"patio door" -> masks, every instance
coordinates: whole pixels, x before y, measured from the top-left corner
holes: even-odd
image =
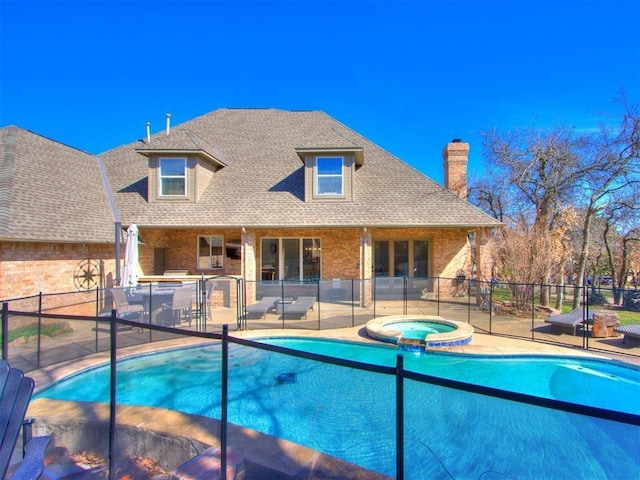
[[[262,238],[261,243],[261,281],[281,281],[302,282],[319,281],[321,277],[321,269],[322,257],[321,240],[317,238]]]
[[[282,240],[282,253],[284,272],[284,281],[300,281],[300,268],[301,264],[300,259],[300,239],[294,238],[286,238]]]
[[[428,276],[428,242],[423,240],[376,240],[374,243],[374,268],[376,277],[418,277],[423,278]]]

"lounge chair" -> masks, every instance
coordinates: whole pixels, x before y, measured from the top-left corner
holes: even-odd
[[[25,415],[30,401],[34,386],[34,380],[24,376],[23,372],[16,368],[11,368],[6,361],[0,359],[0,478],[13,480],[30,479],[38,479],[44,470],[44,459],[45,451],[51,439],[49,436],[30,438],[30,423],[25,421]],[[23,429],[23,439],[27,439],[24,448],[24,456],[21,462],[8,478],[6,476],[18,437]]]
[[[251,315],[255,315],[259,314],[261,316],[258,318],[264,318],[268,310],[274,307],[276,301],[278,301],[280,297],[264,297],[256,303],[247,306],[245,312],[247,316]]]
[[[616,327],[614,329],[615,332],[623,334],[623,343],[626,343],[626,339],[632,339],[640,342],[640,324],[631,324],[633,325],[628,325]]]
[[[591,319],[583,319],[583,307],[579,307],[565,314],[552,315],[546,318],[545,322],[550,324],[554,327],[564,330],[570,329],[574,335],[578,334],[577,333],[578,326],[582,325],[584,320],[588,323]]]
[[[311,297],[299,296],[293,303],[289,304],[283,304],[281,307],[281,313],[285,318],[289,317],[298,316],[301,318],[306,318],[309,310],[313,310],[314,305],[316,301],[316,297]]]

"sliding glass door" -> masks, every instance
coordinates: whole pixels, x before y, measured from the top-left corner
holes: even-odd
[[[321,240],[316,238],[262,238],[261,243],[261,277],[263,281],[278,281],[282,280],[296,282],[320,281],[321,277]]]

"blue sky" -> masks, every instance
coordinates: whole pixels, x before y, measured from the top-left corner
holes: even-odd
[[[472,174],[482,167],[481,133],[496,128],[504,131],[520,127],[548,128],[561,124],[588,131],[622,110],[615,101],[623,89],[631,102],[640,102],[640,0],[624,1],[557,0],[553,1],[350,1],[294,1],[134,0],[124,1],[0,0],[0,126],[16,125],[94,154],[143,138],[147,119],[155,132],[164,129],[165,113],[171,112],[173,126],[218,108],[273,108],[324,111],[439,182],[443,182],[441,149],[454,137],[471,143],[470,169]]]

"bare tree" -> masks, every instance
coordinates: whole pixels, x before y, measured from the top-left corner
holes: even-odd
[[[485,135],[485,155],[490,176],[470,189],[472,201],[520,231],[530,235],[530,240],[520,246],[524,249],[519,253],[524,257],[536,258],[538,264],[532,281],[549,284],[554,264],[550,255],[546,254],[553,237],[559,215],[570,201],[576,186],[574,175],[579,169],[580,160],[575,151],[576,140],[572,129],[560,127],[550,132],[518,131],[502,134],[495,131]],[[541,289],[541,304],[549,304],[548,290]],[[534,270],[528,268],[527,275],[533,274]],[[523,231],[524,222],[529,226]]]
[[[611,273],[615,304],[622,304],[623,299],[621,289],[627,284],[634,250],[634,244],[640,241],[640,230],[638,226],[640,218],[640,207],[636,200],[637,196],[635,192],[631,197],[614,200],[603,212],[604,227],[602,231],[602,237],[606,255],[607,271]]]
[[[640,118],[636,107],[630,107],[623,98],[624,111],[619,128],[602,127],[597,135],[585,138],[581,148],[582,168],[576,177],[585,179],[582,185],[582,202],[586,207],[582,232],[583,236],[578,267],[577,286],[583,286],[587,261],[592,224],[595,217],[616,204],[620,198],[627,198],[633,195],[640,180]],[[577,296],[574,300],[574,307],[578,306],[579,300]]]
[[[629,106],[623,96],[621,103],[625,109],[617,127],[602,127],[593,135],[577,135],[573,128],[559,127],[550,132],[528,131],[513,131],[505,134],[495,131],[485,134],[485,147],[486,177],[469,188],[470,200],[505,223],[506,230],[513,229],[521,235],[528,234],[529,241],[520,243],[520,256],[505,256],[506,261],[540,256],[544,264],[528,270],[527,276],[536,275],[530,280],[547,284],[554,274],[561,280],[564,276],[565,264],[572,263],[570,271],[577,271],[576,282],[578,287],[583,286],[589,255],[594,220],[623,199],[634,199],[637,183],[640,179],[640,120],[636,107]],[[583,222],[578,234],[572,237],[579,239],[575,253],[570,251],[571,236],[561,215],[568,206],[573,206],[582,213]],[[541,304],[549,305],[547,290],[541,289]],[[548,254],[551,245],[560,245],[561,254]],[[576,308],[580,297],[576,295],[573,300]],[[500,254],[505,255],[507,250],[497,249]],[[578,257],[575,270],[572,259]],[[505,272],[514,272],[513,268],[504,268]]]

